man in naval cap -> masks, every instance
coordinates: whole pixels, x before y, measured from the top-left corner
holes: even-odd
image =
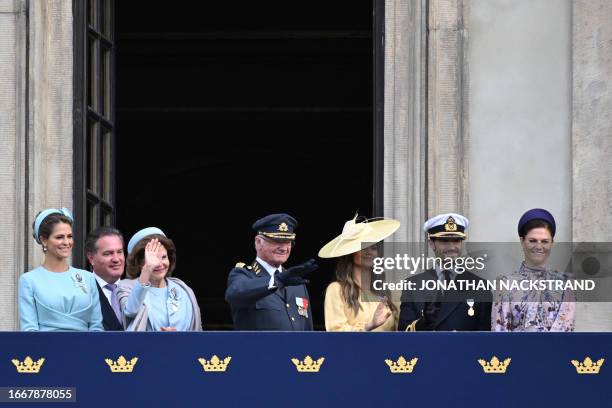
[[[491,323],[491,295],[489,291],[477,293],[469,290],[446,290],[427,292],[403,291],[398,330],[405,331],[490,331]],[[469,222],[467,218],[454,212],[435,216],[425,222],[424,229],[428,236],[428,245],[435,255],[436,259],[455,261],[461,256]],[[459,281],[470,282],[474,283],[483,280],[471,272],[452,268],[444,269],[436,262],[435,267],[410,278],[417,288],[423,288],[423,281],[434,281],[443,283],[447,286],[451,280],[460,288]]]
[[[235,330],[270,330],[293,331],[309,331],[313,329],[312,316],[305,276],[319,267],[312,259],[302,264],[289,268],[283,266],[288,259],[295,241],[297,221],[288,214],[271,214],[256,221],[253,225],[255,233],[254,243],[257,256],[251,264],[239,263],[230,271],[225,296],[226,300],[230,305]]]

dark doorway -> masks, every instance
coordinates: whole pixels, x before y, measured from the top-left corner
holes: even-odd
[[[372,1],[328,1],[290,2],[277,0],[264,2],[241,1],[223,2],[117,2],[116,126],[117,142],[117,224],[127,237],[144,226],[159,226],[177,244],[177,276],[186,281],[198,296],[206,329],[231,329],[231,317],[224,296],[227,274],[236,262],[251,262],[254,258],[252,222],[268,213],[287,212],[299,219],[298,236],[289,264],[315,258],[320,247],[341,232],[342,224],[357,212],[371,217],[373,201],[373,80]],[[323,329],[323,297],[326,286],[334,277],[334,262],[320,261],[321,268],[312,275],[309,289],[316,329]]]

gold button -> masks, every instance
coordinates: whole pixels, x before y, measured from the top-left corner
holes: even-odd
[[[293,317],[290,318],[292,319],[290,320],[295,321],[295,318]]]
[[[286,307],[289,308],[290,308],[290,304],[286,304]]]

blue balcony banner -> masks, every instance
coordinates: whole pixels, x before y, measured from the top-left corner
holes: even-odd
[[[359,407],[363,406],[406,407],[612,407],[612,333],[355,333],[213,332],[191,333],[32,333],[2,332],[0,338],[0,406],[107,407],[261,407]]]

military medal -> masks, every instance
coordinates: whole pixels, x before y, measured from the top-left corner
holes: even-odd
[[[171,315],[175,314],[179,309],[179,305],[180,306],[178,293],[176,287],[172,287],[169,292],[168,304],[170,311],[170,315]]]
[[[475,312],[473,308],[474,303],[474,299],[467,299],[467,303],[469,307],[468,311],[468,315],[470,316],[474,316]]]
[[[300,298],[301,297],[296,297],[296,303],[298,310],[298,314],[306,318],[308,318],[308,299]]]
[[[76,287],[80,288],[84,293],[88,293],[87,288],[84,283],[83,280],[83,278],[79,272],[74,272],[72,276],[72,278],[74,282]]]

